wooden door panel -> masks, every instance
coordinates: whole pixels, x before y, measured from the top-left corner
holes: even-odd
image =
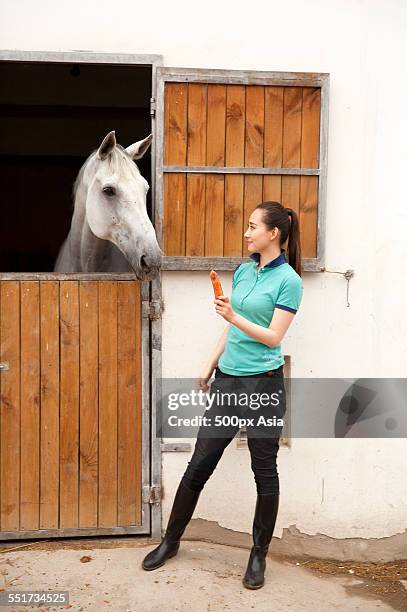
[[[0,362],[8,364],[8,369],[2,371],[0,379],[0,533],[22,537],[25,532],[54,535],[104,529],[104,533],[142,524],[142,328],[141,283],[131,280],[58,280],[4,280],[0,281]]]

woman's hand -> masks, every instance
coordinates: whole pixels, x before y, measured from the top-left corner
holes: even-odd
[[[234,316],[235,318],[235,313],[230,304],[229,298],[226,296],[218,296],[220,297],[214,300],[215,308],[216,312],[222,316],[228,322],[232,323]]]
[[[210,370],[206,368],[200,373],[198,380],[198,385],[199,389],[203,391],[207,391],[209,389],[209,385],[207,384],[212,375],[213,370],[214,369]]]

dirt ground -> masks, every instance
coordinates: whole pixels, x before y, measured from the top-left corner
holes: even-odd
[[[315,605],[314,597],[322,600],[318,607],[325,612],[329,610],[407,610],[407,560],[390,563],[370,563],[344,562],[313,559],[278,558],[270,552],[268,556],[265,587],[257,591],[249,591],[243,588],[241,582],[248,556],[247,549],[204,542],[183,540],[179,555],[154,572],[144,572],[139,566],[144,555],[156,545],[149,538],[118,538],[46,540],[0,544],[0,590],[69,590],[71,610],[106,612],[152,612],[158,610],[193,611],[244,610],[251,609],[277,612],[289,609],[310,611]],[[64,608],[11,607],[7,610],[60,610]]]

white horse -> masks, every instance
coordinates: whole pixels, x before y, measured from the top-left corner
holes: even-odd
[[[60,249],[54,268],[55,272],[133,272],[139,280],[150,280],[158,275],[163,254],[158,244],[155,232],[146,210],[146,197],[149,187],[148,183],[143,177],[134,161],[143,157],[152,141],[152,135],[125,148],[116,143],[115,132],[111,131],[104,139],[99,148],[90,155],[81,168],[74,185],[74,210],[69,234]]]

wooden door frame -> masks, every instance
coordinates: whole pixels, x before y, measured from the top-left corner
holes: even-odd
[[[150,534],[157,539],[161,532],[161,507],[160,496],[154,497],[155,490],[160,491],[161,473],[161,450],[159,441],[155,436],[155,397],[152,377],[156,371],[154,367],[154,343],[159,342],[161,352],[161,336],[157,337],[156,321],[150,321],[150,302],[158,292],[161,301],[161,279],[154,281],[141,283],[142,315],[141,327],[142,331],[142,446],[141,450],[142,462],[142,522],[140,526],[126,527],[42,530],[18,532],[4,532],[0,534],[1,540],[85,536],[106,536],[138,534]],[[152,218],[156,216],[155,205],[155,191],[156,153],[157,149],[154,105],[156,97],[156,69],[163,64],[163,56],[152,54],[125,54],[84,52],[14,51],[0,51],[0,62],[68,63],[84,64],[133,65],[151,65],[152,71],[151,113],[153,140],[151,151],[151,172]],[[120,280],[137,280],[136,275],[129,273],[61,273],[46,272],[42,273],[0,273],[0,280]],[[152,365],[149,364],[152,350]],[[161,322],[158,331],[161,333]]]

